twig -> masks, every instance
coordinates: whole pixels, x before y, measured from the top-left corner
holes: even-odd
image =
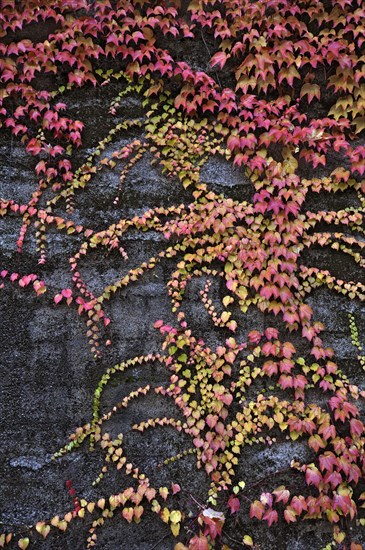
[[[245,545],[241,542],[235,539],[229,535],[224,531],[221,533],[226,537],[233,542],[234,542],[238,544],[243,547],[245,546],[247,545]]]
[[[269,474],[271,476],[276,476],[290,471],[293,472],[293,469],[289,466],[290,467],[285,467]],[[257,486],[262,484],[267,480],[267,476],[265,476],[257,481],[257,482],[249,484],[246,488],[246,489],[250,489]]]
[[[212,56],[212,54],[205,40],[202,30],[201,31],[201,36],[204,44],[210,56],[211,58]],[[214,70],[215,75],[218,83],[221,88],[222,88],[222,85],[219,79],[218,73]]]
[[[192,494],[190,494],[190,496],[192,499],[197,505],[200,509],[205,509],[205,506],[200,503],[194,498]]]
[[[158,541],[150,550],[153,550],[157,548],[161,542],[162,542],[170,535],[169,533],[167,534]]]

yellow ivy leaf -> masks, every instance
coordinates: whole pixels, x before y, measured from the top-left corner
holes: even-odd
[[[221,319],[223,323],[226,323],[229,319],[231,315],[231,312],[224,311],[221,316]]]
[[[168,523],[170,516],[170,511],[165,507],[160,513],[160,518],[166,523]]]
[[[180,527],[180,523],[172,523],[170,526],[172,532],[175,537],[177,537],[179,535]]]
[[[45,522],[38,522],[35,527],[36,527],[36,531],[41,534],[42,534],[42,532],[45,526]]]
[[[243,542],[246,546],[253,547],[254,544],[253,541],[252,537],[248,535],[245,535],[243,538]]]
[[[236,291],[236,292],[240,299],[245,300],[247,296],[248,292],[246,287],[240,285]]]
[[[105,506],[105,500],[106,499],[102,498],[100,499],[99,499],[97,503],[98,507],[102,509],[103,510]]]
[[[159,489],[159,493],[164,500],[166,500],[169,493],[169,491],[167,487],[160,487]]]
[[[224,306],[226,307],[234,301],[234,299],[230,296],[225,296],[222,301]]]
[[[177,510],[172,510],[170,514],[170,519],[171,523],[176,524],[181,522],[182,516],[181,512]]]
[[[359,133],[363,130],[365,129],[365,117],[356,117],[352,122],[352,124],[356,126],[356,130],[355,133]]]
[[[306,83],[302,87],[300,93],[300,97],[307,95],[308,100],[308,104],[312,101],[313,97],[316,97],[319,101],[320,97],[320,89],[319,85]]]

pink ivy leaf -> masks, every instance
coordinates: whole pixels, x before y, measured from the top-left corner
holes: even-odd
[[[212,57],[210,61],[211,66],[213,67],[218,64],[219,64],[221,70],[223,68],[228,58],[227,54],[224,52],[220,51],[220,52],[215,53]]]
[[[357,418],[352,418],[350,421],[350,430],[352,435],[356,435],[355,434],[360,437],[361,437],[364,432],[364,425],[361,421],[356,419]]]
[[[196,437],[197,438],[194,438],[193,442],[195,446],[196,447],[198,448],[203,447],[204,443],[204,440],[200,438]]]
[[[265,492],[260,495],[260,500],[263,505],[271,507],[273,503],[273,496],[272,494],[268,492]]]
[[[296,522],[296,518],[297,514],[296,513],[292,508],[288,507],[288,508],[284,510],[284,517],[286,522],[288,523],[292,522]]]
[[[268,327],[265,331],[265,336],[268,340],[277,339],[279,335],[279,331],[275,328],[272,327]]]
[[[321,474],[318,469],[313,464],[311,467],[307,467],[305,475],[307,484],[309,485],[313,485],[317,487],[318,487],[323,478]]]
[[[278,356],[279,348],[279,346],[275,343],[270,342],[266,342],[262,347],[262,353],[266,356],[272,355],[274,356]]]
[[[28,285],[29,285],[29,283],[33,281],[36,277],[35,275],[24,275],[19,281],[19,286],[24,287]]]
[[[261,341],[263,334],[260,332],[256,330],[254,330],[249,332],[248,337],[250,343],[257,344]]]
[[[269,509],[265,514],[264,513],[263,519],[267,521],[268,525],[270,526],[278,521],[278,514],[276,510]]]
[[[238,135],[232,135],[234,134],[230,135],[227,141],[228,148],[232,151],[240,146],[240,139]]]
[[[134,513],[134,508],[130,507],[126,508],[123,508],[122,513],[122,517],[127,520],[128,523],[131,523]]]
[[[304,497],[302,496],[294,496],[291,501],[290,506],[295,511],[297,515],[300,515],[303,511],[307,511],[308,506],[306,501]]]
[[[233,400],[233,396],[230,394],[223,394],[219,395],[219,398],[225,405],[230,406]]]
[[[273,496],[274,494],[276,498],[276,502],[283,502],[283,504],[286,504],[288,501],[290,496],[290,492],[283,486],[281,486],[279,487],[273,491]]]
[[[174,495],[180,492],[181,490],[181,488],[179,484],[172,483],[171,486],[173,496]]]
[[[270,361],[266,361],[263,366],[263,370],[268,376],[272,376],[277,374],[278,372],[278,367],[277,363],[271,360]]]
[[[203,535],[199,536],[196,535],[190,540],[189,545],[189,549],[192,550],[209,550],[209,548],[208,539],[204,536]]]
[[[62,296],[66,298],[71,298],[72,294],[72,290],[68,288],[67,289],[63,289],[61,292]]]
[[[284,342],[284,344],[282,346],[282,354],[284,358],[290,359],[292,356],[296,351],[296,350],[292,343],[290,342]]]
[[[211,429],[214,428],[218,420],[218,415],[215,415],[209,414],[206,419],[206,422],[207,424]]]

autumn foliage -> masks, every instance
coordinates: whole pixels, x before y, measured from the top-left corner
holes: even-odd
[[[21,230],[15,241],[18,253],[23,255],[30,232],[36,240],[39,270],[35,273],[20,273],[1,267],[3,293],[13,285],[34,290],[40,300],[49,300],[53,307],[73,307],[83,320],[92,355],[97,361],[109,345],[110,303],[116,294],[167,259],[175,263],[167,287],[176,324],[157,319],[154,326],[164,339],[160,353],[137,357],[110,367],[99,382],[89,423],[78,428],[56,456],[73,451],[87,440],[106,459],[98,483],[112,466],[134,479],[132,485],[92,503],[77,495],[70,480],[68,487],[74,506],[65,516],[40,520],[25,538],[6,533],[0,535],[0,547],[15,540],[22,549],[54,529],[65,531],[71,521],[83,518],[91,523],[86,548],[97,546],[97,530],[117,513],[127,522],[139,522],[146,508],[156,513],[178,540],[176,549],[205,550],[223,540],[226,515],[248,513],[252,521],[289,524],[304,520],[324,520],[333,525],[333,541],[340,547],[355,550],[361,546],[350,537],[350,526],[364,525],[365,428],[362,419],[364,392],[351,381],[351,373],[336,363],[333,350],[323,343],[324,326],[306,301],[314,289],[324,286],[352,300],[365,302],[365,287],[361,282],[343,280],[326,270],[304,264],[304,252],[314,246],[343,252],[363,269],[364,232],[365,112],[364,3],[360,0],[265,0],[194,0],[190,2],[51,0],[19,2],[3,0],[0,16],[0,123],[3,133],[21,142],[34,161],[38,185],[27,205],[5,196],[0,199],[0,216],[21,219]],[[210,482],[209,494],[186,538],[180,527],[187,523],[187,510],[169,504],[181,488],[171,480],[171,487],[153,487],[146,475],[124,455],[123,434],[112,440],[106,425],[113,415],[150,391],[175,404],[176,418],[152,418],[131,427],[140,432],[167,425],[189,436],[192,447],[171,460],[194,454],[197,468],[204,470]],[[236,480],[237,467],[247,445],[272,445],[280,437],[307,442],[312,458],[307,464],[294,460],[288,466],[306,487],[298,494],[283,486],[247,497],[245,484]],[[153,208],[132,218],[120,218],[118,207],[123,184],[131,169],[147,153],[173,183],[191,191],[191,203]],[[130,230],[157,232],[165,244],[162,251],[94,293],[83,278],[82,263],[92,253],[114,253],[129,261],[122,239]],[[92,152],[76,162],[85,123],[68,114],[68,96],[75,88],[110,87],[117,89],[108,111],[117,121]],[[91,185],[101,172],[119,170],[120,187],[113,200],[115,223],[99,231],[81,225],[73,215],[75,198]],[[104,415],[99,407],[103,392],[110,379],[134,365],[158,363],[169,372],[169,385],[136,389]],[[214,155],[234,164],[252,181],[252,200],[235,200],[213,191],[201,176],[201,169]],[[56,288],[44,277],[48,243],[54,232],[77,236],[81,245],[69,259],[71,284],[66,288]],[[222,329],[223,343],[212,349],[190,329],[185,309],[185,292],[193,280],[203,281],[199,296],[214,326]],[[345,192],[356,191],[360,206],[336,211],[311,211],[303,207],[309,194]],[[250,328],[243,336],[234,307],[244,314],[255,308],[271,322]],[[145,115],[121,120],[118,114],[125,98],[139,96]],[[203,71],[184,59],[184,47],[195,43],[208,57]],[[211,297],[211,286],[218,281],[225,290],[218,303]],[[127,145],[117,146],[116,141],[133,129],[139,132]],[[350,319],[353,344],[360,348],[355,318]],[[242,546],[255,546],[250,534],[239,534]],[[328,154],[335,155],[337,168],[327,170]],[[31,28],[42,30],[41,39],[27,38]]]

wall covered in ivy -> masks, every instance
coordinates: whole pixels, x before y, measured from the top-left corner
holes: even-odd
[[[365,7],[361,0],[271,0],[113,1],[59,0],[23,1],[3,0],[0,15],[0,161],[1,469],[0,547],[11,548],[135,550],[338,549],[359,550],[365,546],[364,326],[365,92],[363,43]]]

